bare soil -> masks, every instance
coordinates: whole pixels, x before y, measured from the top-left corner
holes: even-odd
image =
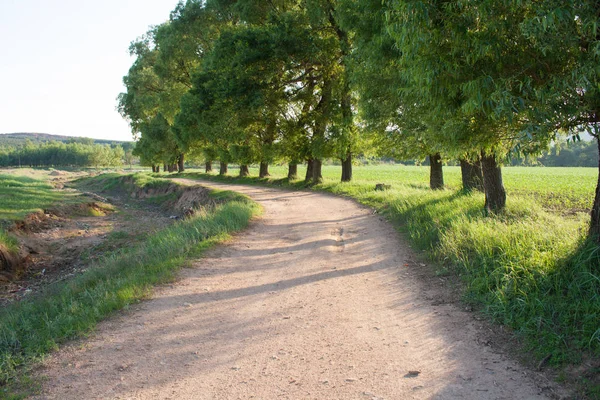
[[[264,216],[226,245],[218,246],[181,273],[178,283],[157,288],[154,298],[140,304],[101,324],[93,336],[69,345],[52,355],[37,373],[47,378],[38,399],[462,399],[542,399],[566,397],[570,394],[550,382],[543,374],[525,368],[495,342],[503,336],[459,303],[451,280],[435,275],[384,220],[370,210],[350,200],[314,192],[288,192],[271,189],[212,183],[208,185],[246,193],[264,206]]]

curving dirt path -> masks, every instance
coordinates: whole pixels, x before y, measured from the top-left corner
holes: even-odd
[[[395,230],[371,211],[350,200],[314,192],[286,192],[273,189],[205,183],[209,185],[244,192],[265,206],[265,215],[227,245],[217,247],[195,262],[193,268],[184,270],[178,282],[158,289],[153,299],[132,307],[129,311],[100,325],[93,337],[66,347],[52,356],[39,373],[48,377],[39,399],[543,399],[557,396],[537,373],[530,372],[486,344],[483,324],[448,299],[445,279],[429,280],[427,285],[417,277],[419,264]]]

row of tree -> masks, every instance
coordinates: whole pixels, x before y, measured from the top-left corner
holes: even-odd
[[[203,154],[210,170],[213,160],[219,160],[224,174],[230,161],[241,165],[240,174],[247,174],[247,164],[260,163],[260,176],[267,176],[269,163],[283,159],[289,163],[289,177],[295,176],[298,163],[307,162],[307,181],[320,182],[322,159],[337,158],[342,162],[342,181],[352,180],[352,155],[369,151],[404,159],[430,156],[432,189],[443,187],[442,158],[460,158],[465,188],[481,188],[485,193],[485,208],[493,213],[504,209],[506,201],[500,165],[507,155],[536,154],[550,145],[560,131],[574,136],[583,129],[598,140],[600,117],[600,4],[590,0],[447,0],[443,1],[393,0],[192,0],[179,3],[167,22],[151,29],[129,48],[136,59],[124,81],[127,91],[119,96],[119,109],[138,137],[136,151],[145,165],[177,164],[182,171],[185,153]],[[600,185],[593,206],[590,234],[600,234]]]
[[[518,159],[511,159],[511,165],[517,165],[557,167],[596,167],[599,163],[599,156],[597,146],[595,142],[581,141],[566,143],[559,143],[551,147],[548,151],[544,151],[541,155]]]
[[[105,145],[76,141],[69,143],[58,141],[35,143],[28,141],[23,145],[12,147],[0,147],[0,167],[19,167],[23,166],[34,167],[113,167],[125,164],[131,165],[134,160],[131,148],[126,150],[120,145]]]

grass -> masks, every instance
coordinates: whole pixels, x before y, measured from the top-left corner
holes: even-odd
[[[84,177],[74,181],[77,189],[101,192],[117,192],[130,193],[138,189],[156,189],[170,185],[170,181],[145,173],[137,173],[129,175],[125,175],[118,173],[107,173],[94,177]]]
[[[25,176],[0,174],[0,197],[3,199],[0,205],[0,220],[14,221],[22,219],[29,214],[37,212],[41,212],[46,208],[60,201],[64,200],[65,194],[54,190],[52,185],[46,181],[41,179],[36,179]]]
[[[518,199],[525,197],[530,198],[548,211],[559,211],[567,213],[589,210],[592,202],[598,175],[597,169],[593,168],[526,167],[505,167],[503,171],[504,184],[508,194],[509,201],[514,203],[515,195]],[[390,184],[394,187],[399,186],[404,187],[408,186],[428,190],[429,178],[429,169],[425,166],[406,166],[386,164],[382,165],[362,166],[354,166],[352,185],[372,185],[376,182]],[[448,190],[457,191],[461,188],[461,178],[460,167],[454,166],[444,166],[444,173],[445,186]],[[271,166],[270,171],[272,176],[268,183],[290,185],[285,178],[287,174],[287,166]],[[339,182],[341,172],[339,166],[323,166],[323,174],[326,184]],[[244,182],[252,183],[257,181],[258,167],[250,167],[251,177]],[[305,168],[299,165],[298,172],[300,179],[305,175]],[[231,168],[229,176],[233,179],[238,169]],[[302,180],[291,182],[294,186],[303,187]],[[210,175],[216,175],[216,171]]]
[[[224,202],[212,208],[199,211],[193,217],[176,223],[148,237],[143,243],[110,254],[95,263],[83,274],[65,283],[55,284],[36,297],[12,304],[0,311],[0,398],[19,398],[28,393],[19,393],[25,383],[25,389],[31,389],[27,369],[46,354],[56,349],[63,342],[90,332],[98,322],[112,313],[146,297],[151,293],[154,285],[173,280],[177,270],[186,265],[187,260],[200,254],[208,247],[228,238],[229,233],[243,229],[251,218],[260,211],[259,206],[246,197],[230,192],[215,192],[211,194]],[[124,233],[114,233],[120,239]],[[152,178],[148,181],[156,181],[160,179]]]
[[[64,194],[53,189],[53,186],[41,177],[32,177],[14,173],[12,174],[0,174],[0,197],[2,201],[0,204],[0,245],[16,256],[18,252],[18,245],[15,239],[10,236],[4,229],[10,224],[15,221],[21,220],[30,214],[41,212],[46,208],[51,206],[65,199]]]
[[[0,229],[0,247],[4,247],[9,253],[13,254],[17,254],[19,250],[19,246],[17,240],[13,237],[8,234],[4,231]]]
[[[465,300],[478,306],[496,321],[511,328],[524,339],[526,346],[540,359],[552,353],[550,363],[561,365],[580,362],[585,355],[600,356],[600,253],[598,246],[585,238],[590,215],[582,212],[591,206],[598,171],[592,168],[505,168],[503,173],[508,196],[507,210],[500,215],[488,216],[483,212],[484,196],[480,193],[468,193],[460,190],[460,168],[445,167],[446,190],[432,191],[428,189],[428,168],[382,165],[355,168],[353,182],[339,183],[340,167],[326,166],[323,170],[324,182],[312,188],[355,198],[360,202],[378,209],[404,231],[414,245],[437,261],[440,274],[450,271],[463,277],[465,282]],[[274,167],[270,179],[219,177],[214,174],[190,173],[186,176],[250,183],[305,187],[302,180],[287,182],[285,167]],[[374,191],[375,183],[391,184],[391,190]]]

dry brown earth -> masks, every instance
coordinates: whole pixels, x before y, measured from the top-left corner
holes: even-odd
[[[177,283],[159,288],[151,299],[100,325],[93,337],[71,345],[54,354],[39,372],[48,378],[39,399],[536,399],[557,398],[559,390],[538,373],[529,371],[488,344],[487,325],[454,301],[446,279],[433,276],[426,280],[419,276],[421,264],[393,228],[370,210],[350,200],[314,192],[286,192],[273,189],[209,184],[246,193],[265,207],[264,216],[229,243],[213,249],[183,272]]]

